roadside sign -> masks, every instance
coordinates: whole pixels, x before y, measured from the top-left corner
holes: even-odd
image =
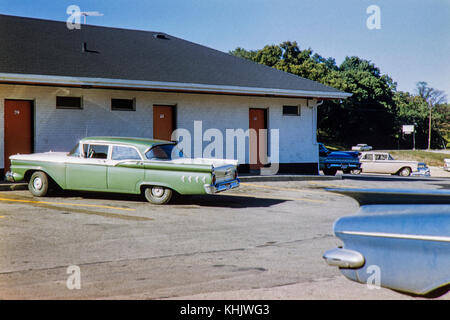
[[[402,128],[403,133],[406,134],[410,134],[414,132],[414,125],[403,125]]]

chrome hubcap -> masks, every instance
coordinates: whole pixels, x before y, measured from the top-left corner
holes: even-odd
[[[154,186],[156,187],[152,187],[152,195],[154,195],[156,197],[162,197],[164,193],[164,189],[162,187]]]
[[[34,189],[39,190],[41,189],[43,184],[41,179],[39,178],[35,178],[33,181],[33,185]]]

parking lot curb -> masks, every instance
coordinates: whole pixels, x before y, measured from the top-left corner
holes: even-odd
[[[10,191],[27,190],[28,188],[28,184],[26,183],[0,183],[0,191]]]
[[[342,175],[333,176],[313,175],[260,175],[258,176],[239,176],[240,182],[256,182],[279,181],[312,181],[319,180],[323,181],[332,180],[342,180]]]

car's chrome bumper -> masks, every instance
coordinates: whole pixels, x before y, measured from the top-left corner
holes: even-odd
[[[5,178],[6,180],[10,182],[15,182],[14,176],[13,173],[8,171],[7,173],[6,171]]]
[[[359,268],[363,266],[365,262],[365,259],[363,255],[357,251],[340,248],[336,248],[328,251],[324,253],[323,257],[330,266],[336,266],[340,268]]]
[[[334,168],[340,170],[359,170],[361,166],[360,163],[326,163],[322,166],[325,168],[329,169]]]
[[[420,169],[417,171],[411,173],[411,176],[431,176],[430,169],[427,167],[428,168]]]
[[[240,179],[233,179],[235,180],[231,180],[217,183],[214,185],[205,184],[204,187],[206,193],[211,194],[212,194],[228,190],[239,187],[240,183]]]

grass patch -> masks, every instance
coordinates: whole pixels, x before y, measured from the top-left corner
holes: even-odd
[[[328,150],[333,151],[348,150],[350,149],[347,149],[342,146],[334,144],[333,145],[324,143],[324,145]]]
[[[450,154],[431,152],[420,150],[390,150],[389,153],[397,160],[411,160],[415,161],[424,162],[430,166],[434,166],[443,167],[445,158],[450,158]]]

